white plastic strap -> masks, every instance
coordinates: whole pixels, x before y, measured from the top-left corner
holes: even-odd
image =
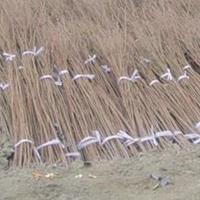
[[[37,150],[41,150],[40,149],[45,147],[55,145],[59,145],[57,144],[61,145],[62,148],[65,148],[65,146],[61,143],[59,139],[57,138],[58,139],[54,139],[50,141],[38,146],[39,147],[36,147]]]
[[[184,79],[189,79],[189,76],[188,76],[186,71],[184,71],[184,74],[178,78],[177,82],[179,82]]]
[[[4,51],[3,56],[7,57],[6,58],[5,60],[7,61],[11,61],[17,56],[15,54],[5,53]]]
[[[195,126],[195,128],[200,129],[200,122],[197,122]]]
[[[88,58],[84,63],[85,64],[91,63],[95,63],[95,60],[97,56],[95,54],[92,56],[89,55]]]
[[[158,146],[158,143],[156,139],[155,134],[153,130],[153,128],[151,131],[154,145]]]
[[[200,137],[200,135],[196,133],[187,133],[189,134],[185,134],[184,137],[186,137],[188,139],[199,139]]]
[[[138,71],[139,70],[135,69],[132,75],[131,76],[131,77],[126,76],[122,76],[118,78],[118,85],[120,81],[125,80],[133,82],[136,82],[138,80],[136,79],[141,79],[140,74],[139,76]]]
[[[141,140],[139,141],[144,142],[151,141],[155,138],[152,136],[147,136],[139,139]]]
[[[14,145],[15,149],[16,148],[23,143],[28,143],[33,144],[33,141],[32,141],[28,139],[23,139],[21,140]]]
[[[69,71],[66,69],[59,71],[59,76],[66,74],[69,74]]]
[[[159,131],[161,132],[157,132],[155,133],[156,137],[172,137],[175,135],[170,131]]]
[[[42,161],[41,157],[37,149],[36,148],[35,146],[33,149],[36,155],[40,161]]]
[[[67,158],[68,157],[74,157],[75,158],[80,157],[80,153],[78,152],[73,152],[65,154]]]
[[[200,139],[198,139],[192,142],[195,144],[199,144],[200,143]]]
[[[83,144],[89,142],[87,141],[93,140],[96,138],[92,136],[87,136],[89,137],[86,137],[79,142],[77,146],[79,150],[80,148],[81,150],[81,148]]]
[[[102,65],[100,66],[104,71],[104,72],[108,73],[111,72],[111,68],[106,65]]]
[[[91,144],[98,143],[99,142],[97,138],[95,138],[90,140],[89,140],[85,142],[78,145],[78,149],[80,150],[86,147]]]
[[[192,69],[191,65],[185,65],[187,66],[183,67],[183,70]]]
[[[10,84],[8,83],[0,83],[0,87],[3,91],[4,90],[10,86]]]
[[[23,143],[35,144],[33,143],[34,142],[28,139],[23,139],[21,140],[14,145],[15,149],[16,148]],[[40,161],[41,161],[41,160],[40,153],[39,155],[37,148],[36,150],[35,146],[33,146],[33,150]]]
[[[44,52],[44,47],[40,47],[37,51],[35,50],[34,56],[35,56],[39,55],[43,50]]]
[[[135,138],[135,139],[125,141],[124,144],[126,147],[127,147],[135,143],[140,141],[140,139],[139,138]]]
[[[119,135],[111,135],[113,136],[109,136],[104,139],[102,143],[102,145],[103,145],[109,141],[110,140],[117,139],[122,140],[125,138]]]
[[[72,79],[73,81],[77,79],[84,78],[92,80],[96,77],[95,76],[94,74],[79,74],[75,75]]]
[[[35,48],[34,46],[33,50],[28,50],[23,52],[22,55],[23,56],[30,54],[35,56],[39,55],[43,50],[44,52],[44,47],[41,47],[37,50],[36,46]]]
[[[133,138],[124,131],[120,130],[119,131],[117,134],[119,136],[125,139],[126,140],[134,140],[134,138]]]
[[[140,78],[140,76],[137,69],[135,69],[131,77],[132,80],[135,80]]]
[[[98,130],[94,130],[96,131],[93,131],[94,138],[95,136],[98,141],[100,145],[101,143],[101,136],[99,131]]]
[[[119,85],[120,81],[124,80],[131,81],[132,83],[132,79],[130,77],[124,76],[122,76],[118,78],[118,83]]]
[[[168,68],[166,73],[162,75],[161,74],[161,78],[168,80],[168,81],[173,80],[173,79],[170,69]]]
[[[156,79],[154,80],[152,80],[149,84],[149,86],[152,86],[153,84],[160,83],[160,81]]]

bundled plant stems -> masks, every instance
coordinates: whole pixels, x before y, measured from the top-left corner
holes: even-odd
[[[36,162],[48,163],[64,163],[69,167],[71,160],[70,153],[78,152],[83,160],[95,160],[121,158],[128,157],[154,149],[161,151],[166,148],[188,147],[192,144],[184,135],[191,133],[199,134],[199,130],[196,125],[200,120],[200,63],[199,58],[200,36],[200,15],[198,10],[200,2],[195,0],[188,1],[158,0],[123,0],[82,0],[78,1],[52,0],[43,1],[37,0],[1,0],[0,5],[0,78],[1,85],[0,94],[0,128],[8,137],[13,146],[14,154],[11,165],[28,166]],[[173,140],[168,137],[154,137],[156,132],[169,131],[173,134]],[[66,70],[65,74],[59,75],[60,70]],[[80,143],[84,138],[88,145]],[[129,144],[130,137],[135,139]],[[77,75],[83,75],[88,77],[77,77]],[[49,78],[41,78],[48,74]],[[0,144],[0,151],[4,148]],[[125,136],[117,134],[122,132]]]

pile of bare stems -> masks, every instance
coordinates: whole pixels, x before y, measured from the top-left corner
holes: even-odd
[[[2,88],[0,90],[0,118],[1,134],[6,134],[13,146],[23,139],[29,140],[34,142],[23,142],[14,149],[14,157],[12,163],[19,166],[29,165],[39,160],[34,151],[34,147],[55,139],[59,139],[65,148],[61,144],[47,146],[39,150],[41,162],[47,163],[64,162],[67,166],[71,161],[66,157],[67,153],[79,151],[77,144],[95,130],[99,131],[101,137],[106,138],[122,130],[134,138],[148,136],[153,127],[154,132],[168,130],[172,132],[179,130],[183,135],[189,132],[193,132],[198,134],[199,130],[194,126],[200,119],[200,61],[199,57],[200,37],[200,1],[192,0],[183,0],[179,1],[169,0],[78,0],[45,0],[0,0],[0,80]],[[119,140],[111,140],[101,147],[96,144],[91,144],[84,148],[84,153],[88,160],[108,159],[129,157],[143,151],[154,149],[162,150],[168,147],[178,146],[182,148],[190,144],[183,136],[178,135],[176,145],[164,137],[159,140],[157,146],[149,142],[131,145],[126,149]],[[68,72],[61,77],[61,84],[55,84],[55,77],[51,79],[40,79],[43,75],[55,73],[66,68]],[[138,70],[138,80],[118,80],[123,76],[131,77],[135,70]],[[38,54],[26,54],[23,52],[30,50],[34,52],[33,47],[44,49]],[[95,78],[73,78],[78,74],[92,74]],[[169,69],[172,78],[161,78]],[[185,72],[189,78],[178,81]],[[89,55],[97,57],[87,61]],[[150,84],[154,80],[158,80],[155,84]],[[4,90],[5,83],[9,86]],[[109,70],[105,70],[105,64]],[[185,65],[190,67],[184,69]]]

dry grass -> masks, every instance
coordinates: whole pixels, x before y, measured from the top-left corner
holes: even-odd
[[[167,84],[157,84],[149,86],[150,82],[160,75],[166,72],[168,66],[176,80],[183,72],[182,68],[189,63],[184,56],[184,51],[188,49],[197,63],[199,63],[200,27],[200,15],[199,10],[200,2],[195,0],[182,0],[178,1],[170,0],[82,0],[78,1],[52,0],[41,1],[37,0],[1,0],[0,7],[0,46],[1,52],[18,53],[17,58],[11,62],[7,62],[1,59],[0,72],[0,80],[11,84],[10,88],[0,93],[1,127],[6,130],[13,145],[25,138],[34,141],[35,147],[58,137],[66,146],[65,151],[58,145],[45,147],[40,151],[42,162],[51,163],[62,161],[69,165],[64,153],[77,151],[76,144],[94,130],[99,130],[103,138],[114,134],[120,130],[125,130],[133,137],[146,137],[153,126],[154,131],[170,130],[172,131],[179,130],[185,133],[198,130],[193,130],[194,124],[200,120],[200,85],[199,73],[189,70],[190,79],[179,83],[171,81]],[[111,159],[115,157],[125,157],[133,155],[139,151],[143,151],[153,148],[162,149],[171,144],[166,140],[161,138],[159,147],[155,147],[151,143],[132,145],[128,150],[117,140],[112,140],[101,147],[94,145],[88,147],[84,150],[88,159]],[[29,164],[38,159],[33,152],[33,145],[24,142],[16,148],[13,163],[21,166]],[[68,68],[70,75],[63,76],[63,87],[55,86],[52,81],[41,81],[40,77],[45,74],[52,73],[55,64],[60,69]],[[131,75],[136,68],[143,78],[135,83],[122,80],[119,85],[117,80],[120,76]],[[44,45],[45,51],[37,56],[20,56],[23,51],[31,49],[35,46],[39,48]],[[72,77],[78,73],[95,74],[95,79],[91,81],[85,80],[72,81]],[[89,55],[97,54],[97,62],[93,64],[83,64]],[[106,63],[112,70],[110,74],[103,73],[101,66]],[[152,64],[146,64],[140,60],[144,57],[151,60]],[[180,137],[180,146],[188,145],[187,141]],[[21,65],[25,67],[21,71],[17,67]]]

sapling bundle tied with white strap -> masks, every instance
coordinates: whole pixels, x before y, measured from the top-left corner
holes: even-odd
[[[120,158],[127,158],[152,149],[160,151],[167,148],[183,148],[191,145],[200,145],[200,85],[199,40],[195,33],[200,32],[198,13],[199,1],[167,1],[158,0],[156,4],[151,0],[147,1],[139,6],[132,1],[125,0],[97,1],[99,0],[67,3],[63,0],[47,0],[47,4],[41,7],[41,1],[35,0],[33,6],[30,0],[19,3],[13,0],[5,0],[1,3],[2,11],[0,25],[1,29],[0,50],[0,127],[5,130],[13,149],[12,156],[9,156],[10,165],[25,166],[36,163],[61,164],[68,166],[76,159],[80,159],[84,162],[96,160]]]

